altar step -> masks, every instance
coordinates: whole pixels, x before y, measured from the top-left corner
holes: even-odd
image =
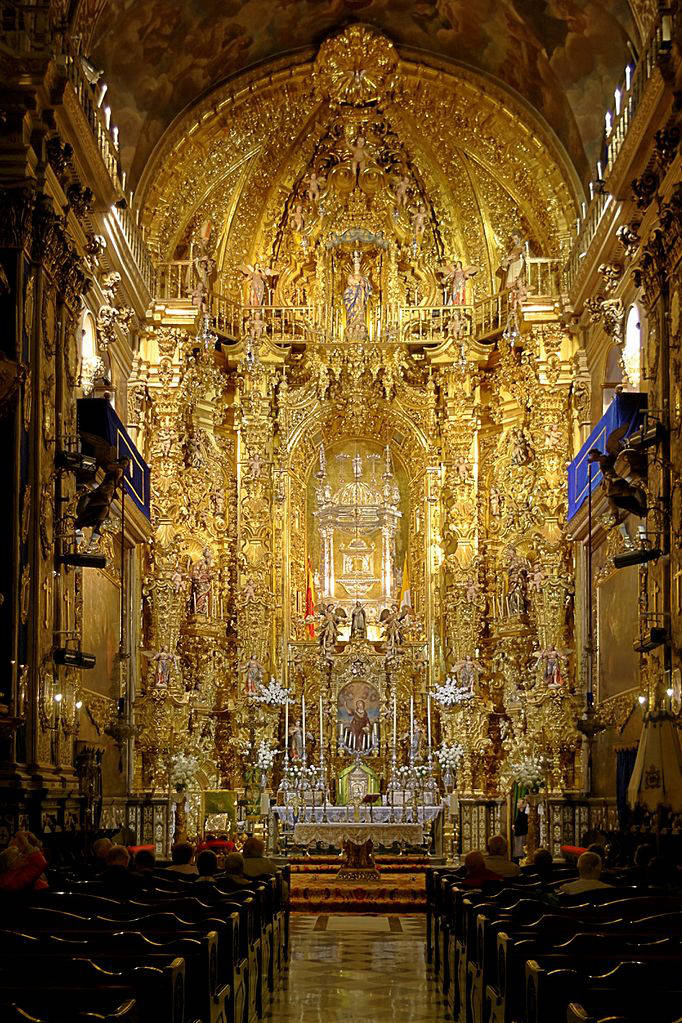
[[[290,906],[293,911],[328,913],[340,912],[401,914],[424,912],[426,903],[425,884],[425,860],[423,866],[401,871],[394,870],[393,864],[384,864],[381,857],[375,857],[381,874],[379,880],[363,882],[336,880],[336,874],[340,866],[339,859],[335,860],[334,865],[323,865],[316,870],[296,870],[296,866],[292,865],[290,896]]]
[[[327,855],[300,855],[290,856],[287,861],[293,874],[297,873],[314,874],[312,873],[335,875],[339,868],[342,861],[342,854],[331,854]],[[388,872],[397,874],[424,873],[426,868],[435,864],[434,860],[424,856],[404,856],[375,854],[374,859],[380,869]]]

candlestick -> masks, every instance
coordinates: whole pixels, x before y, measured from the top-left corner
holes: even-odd
[[[413,766],[414,762],[414,698],[412,694],[410,697],[410,764]]]
[[[432,743],[432,732],[431,709],[431,694],[427,692],[427,742],[429,753],[430,755]]]
[[[322,694],[319,695],[319,726],[320,748],[320,772],[322,772],[324,765],[324,752],[323,729],[323,701]]]
[[[306,755],[306,714],[305,697],[303,693],[301,698],[302,714],[302,754],[303,764],[305,767],[307,758]]]
[[[395,765],[397,745],[397,699],[395,691],[393,694],[393,740],[392,745],[393,761]]]

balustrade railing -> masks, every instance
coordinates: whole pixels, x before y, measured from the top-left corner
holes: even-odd
[[[98,102],[96,91],[85,76],[81,58],[77,55],[66,54],[63,59],[63,66],[67,79],[75,94],[88,123],[97,146],[114,187],[122,191],[124,182],[121,171],[118,148],[108,115]]]
[[[607,188],[609,178],[640,106],[646,87],[662,57],[670,51],[672,43],[672,17],[670,9],[666,7],[661,9],[651,33],[634,69],[628,65],[623,79],[614,92],[614,110],[606,112],[606,160],[598,164],[597,180],[590,185],[590,202],[577,224],[577,232],[565,270],[567,289],[571,290],[606,210],[612,201]]]
[[[112,212],[125,238],[138,270],[150,293],[153,294],[155,289],[155,269],[142,230],[137,223],[135,213],[129,208],[122,209],[114,205]]]

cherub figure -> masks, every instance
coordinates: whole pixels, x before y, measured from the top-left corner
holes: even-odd
[[[417,245],[421,244],[424,235],[428,220],[426,207],[421,203],[413,215],[412,222],[413,241]]]
[[[410,178],[405,174],[403,174],[398,181],[395,188],[395,194],[399,207],[403,208],[407,205],[408,199],[408,191],[410,183]]]
[[[371,157],[364,138],[360,135],[351,148],[351,172],[355,178],[366,169]]]
[[[306,617],[307,624],[316,620],[316,634],[321,655],[328,660],[334,653],[339,631],[339,622],[347,617],[342,607],[336,608],[333,603],[325,605],[319,605],[314,616]]]
[[[320,176],[313,170],[306,179],[306,192],[308,199],[312,202],[316,202],[320,199],[321,189],[325,183],[326,179]]]
[[[293,228],[297,233],[302,234],[305,227],[305,220],[303,210],[303,204],[301,201],[297,201],[294,206],[293,212],[291,218],[291,223]]]

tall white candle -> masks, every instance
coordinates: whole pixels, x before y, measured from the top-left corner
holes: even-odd
[[[431,710],[431,694],[427,692],[427,742],[429,751],[431,750],[432,740],[432,733]]]
[[[412,747],[414,738],[414,698],[412,694],[410,697],[410,743]]]
[[[285,758],[288,759],[289,749],[289,699],[287,694],[285,705]]]

